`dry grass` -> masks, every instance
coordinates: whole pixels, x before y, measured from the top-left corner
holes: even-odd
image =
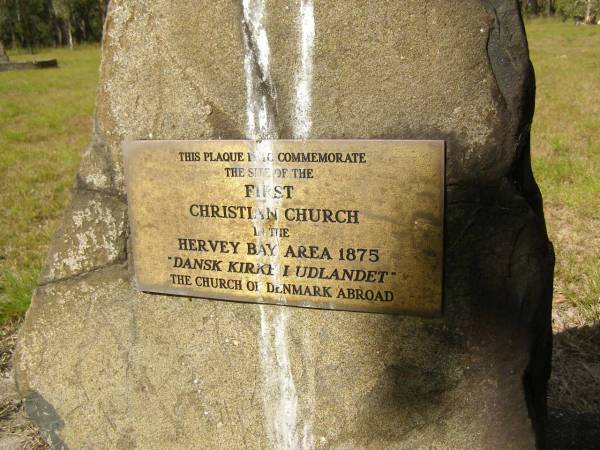
[[[600,247],[600,219],[594,218],[587,220],[581,218],[574,209],[555,207],[547,207],[547,219],[551,227],[551,235],[557,252],[553,313],[554,346],[553,353],[553,371],[550,384],[549,401],[552,414],[578,414],[587,413],[596,414],[600,424],[600,324],[598,320],[600,313],[600,301],[598,297],[600,290],[600,261],[597,254]]]
[[[23,450],[46,450],[50,448],[40,434],[38,429],[30,422],[24,413],[21,401],[12,401],[0,403],[0,436],[6,441],[13,443],[13,448],[17,447]]]
[[[534,171],[544,196],[549,234],[555,245],[557,256],[555,294],[555,333],[572,327],[598,324],[600,318],[600,104],[600,26],[575,26],[571,23],[539,19],[528,23],[527,29],[530,43],[531,57],[536,71],[537,85],[536,109],[532,131],[532,155]]]
[[[11,372],[11,361],[18,333],[22,320],[16,319],[8,322],[0,327],[0,433],[1,443],[12,443],[13,447],[25,450],[45,450],[49,448],[37,428],[29,420],[24,411],[22,398],[21,400],[15,390]]]
[[[584,221],[573,209],[551,205],[546,207],[546,216],[550,229],[550,234],[555,246],[557,255],[556,262],[556,275],[554,293],[553,328],[555,333],[563,333],[570,329],[598,324],[598,319],[600,315],[600,300],[598,296],[600,289],[600,260],[598,253],[600,246],[600,218],[592,217]]]
[[[11,360],[14,348],[16,343],[18,330],[21,324],[21,320],[14,320],[4,324],[0,329],[0,376],[5,376],[10,373],[11,365]]]
[[[554,346],[552,363],[553,369],[549,387],[550,432],[551,448],[570,449],[596,448],[600,437],[600,78],[600,26],[575,26],[571,23],[536,19],[527,24],[532,61],[536,70],[537,86],[536,110],[532,132],[532,156],[534,171],[544,197],[546,217],[550,237],[555,246],[556,258],[553,315]]]

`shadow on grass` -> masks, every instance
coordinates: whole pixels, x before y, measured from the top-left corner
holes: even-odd
[[[569,329],[554,335],[553,371],[550,383],[548,432],[548,448],[554,450],[577,450],[598,449],[600,441],[600,322],[590,326]]]

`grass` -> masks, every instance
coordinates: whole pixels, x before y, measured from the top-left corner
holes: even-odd
[[[581,418],[590,417],[587,422],[597,424],[600,411],[600,333],[600,101],[600,26],[574,26],[572,22],[561,22],[538,18],[527,23],[530,54],[536,72],[537,86],[536,110],[532,130],[532,161],[534,172],[545,200],[545,212],[550,237],[554,244],[556,253],[553,317],[554,340],[552,362],[553,369],[549,385],[549,429],[556,442],[578,443],[567,448],[584,448],[580,444],[591,435],[593,427]]]
[[[61,68],[0,73],[0,182],[4,189],[0,190],[0,205],[2,212],[0,219],[0,324],[23,315],[27,308],[51,236],[66,204],[82,150],[91,140],[91,119],[94,103],[100,53],[98,46],[86,46],[73,50],[55,49],[33,54],[9,52],[10,60],[17,61],[57,58]]]
[[[557,255],[555,295],[556,311],[571,309],[570,319],[566,322],[564,315],[555,315],[557,331],[570,326],[592,325],[600,322],[600,264],[598,256],[600,243],[600,108],[600,26],[574,26],[572,22],[538,19],[526,23],[531,57],[536,72],[537,84],[536,109],[532,131],[532,152],[533,168],[544,197],[550,238],[554,241]]]
[[[600,186],[600,105],[598,98],[600,91],[600,26],[575,26],[570,22],[562,22],[538,19],[527,24],[531,56],[536,71],[538,91],[533,129],[534,162],[534,166],[543,192],[550,202],[573,208],[587,215],[598,213]]]

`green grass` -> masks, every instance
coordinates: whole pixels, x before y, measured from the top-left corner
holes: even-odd
[[[600,26],[575,26],[570,22],[538,19],[527,23],[531,57],[537,76],[537,99],[533,130],[534,167],[544,194],[552,202],[559,203],[587,214],[598,213],[600,185],[600,101]]]
[[[532,61],[536,72],[537,89],[536,108],[532,130],[532,160],[534,172],[545,200],[545,206],[550,237],[554,241],[557,254],[555,300],[564,301],[577,310],[582,325],[600,321],[600,266],[598,255],[600,242],[600,26],[576,26],[571,22],[546,19],[535,19],[526,24]]]
[[[2,290],[0,293],[2,300],[0,303],[0,317],[3,323],[9,320],[18,318],[24,314],[29,306],[34,286],[36,282],[38,271],[38,267],[34,267],[28,270],[22,269],[18,272],[5,271],[2,275]]]
[[[0,207],[2,211],[0,218],[0,323],[23,314],[29,305],[29,300],[51,236],[66,204],[82,150],[89,143],[91,134],[91,117],[94,103],[100,54],[98,46],[86,46],[74,50],[56,49],[33,54],[9,52],[10,60],[17,61],[57,58],[61,68],[0,73],[0,182],[3,188],[0,192]]]

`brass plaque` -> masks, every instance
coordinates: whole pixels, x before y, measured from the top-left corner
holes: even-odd
[[[319,140],[297,141],[275,140],[269,141],[136,141],[124,144],[126,176],[135,277],[138,288],[144,291],[224,300],[344,310],[436,316],[441,314],[442,297],[444,157],[444,141],[344,140]]]

